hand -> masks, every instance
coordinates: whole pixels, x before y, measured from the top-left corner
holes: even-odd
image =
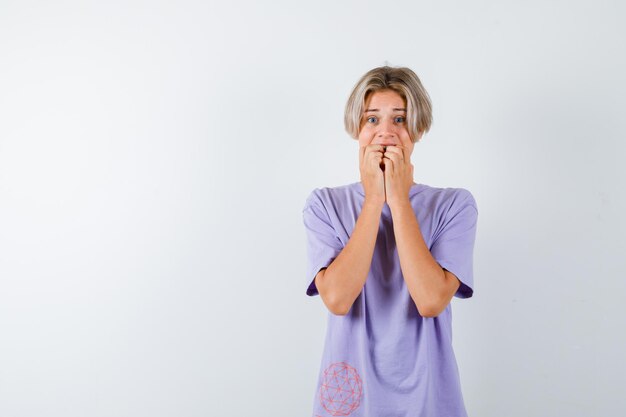
[[[410,155],[405,153],[405,148],[400,144],[395,146],[387,146],[383,155],[384,173],[385,195],[385,200],[390,207],[393,205],[408,202],[410,188],[413,186],[413,166],[410,161]]]
[[[381,167],[383,156],[383,145],[369,145],[360,148],[359,164],[361,180],[365,193],[365,200],[373,202],[382,205],[385,201],[385,189],[384,176]]]

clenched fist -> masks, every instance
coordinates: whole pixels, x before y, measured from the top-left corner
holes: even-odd
[[[385,201],[385,182],[382,168],[384,164],[383,161],[383,145],[372,145],[360,147],[360,154],[359,163],[361,180],[365,193],[365,200],[382,205]]]
[[[413,184],[413,166],[410,160],[410,153],[406,152],[406,148],[400,144],[393,146],[387,146],[384,150],[382,161],[384,168],[384,178],[385,200],[390,207],[396,204],[408,201],[409,191]]]

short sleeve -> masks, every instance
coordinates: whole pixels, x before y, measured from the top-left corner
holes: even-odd
[[[336,258],[343,248],[343,244],[337,235],[329,218],[328,213],[324,208],[318,196],[313,192],[307,201],[303,210],[303,220],[306,232],[307,248],[306,282],[307,286],[306,294],[310,296],[318,295],[319,293],[315,285],[314,279],[320,269],[328,267],[332,261]]]
[[[470,298],[473,294],[473,253],[476,231],[478,213],[476,203],[471,193],[464,189],[459,189],[447,213],[440,229],[436,234],[435,238],[430,250],[433,257],[441,267],[453,273],[461,283],[459,288],[454,295],[459,298]]]

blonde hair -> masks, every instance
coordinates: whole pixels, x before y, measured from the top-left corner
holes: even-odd
[[[395,67],[383,66],[368,71],[355,85],[346,104],[344,118],[345,129],[352,138],[358,139],[365,103],[371,94],[380,90],[392,90],[398,93],[406,102],[407,110],[407,128],[412,142],[416,142],[420,132],[428,132],[432,123],[432,107],[429,95],[422,85],[418,77],[411,69],[404,67]]]

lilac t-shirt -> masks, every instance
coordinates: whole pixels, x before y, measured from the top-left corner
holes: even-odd
[[[390,417],[429,417],[436,416],[457,417],[466,416],[457,365],[452,346],[451,305],[436,317],[428,318],[420,315],[407,289],[400,266],[389,205],[384,204],[371,265],[364,287],[345,316],[328,313],[327,331],[314,401],[313,416]],[[464,188],[437,188],[422,184],[412,184],[409,195],[423,238],[435,260],[444,268],[455,274],[461,282],[456,298],[467,298],[473,295],[473,251],[478,213],[476,203],[471,193]],[[318,295],[314,280],[318,270],[329,266],[349,240],[365,199],[361,181],[347,185],[314,189],[308,197],[302,213],[306,230],[308,262],[306,272],[307,296]]]

